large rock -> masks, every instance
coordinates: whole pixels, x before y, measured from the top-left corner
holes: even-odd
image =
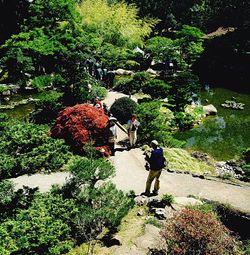
[[[118,69],[113,72],[117,75],[130,75],[134,73],[133,71],[121,69]]]
[[[145,71],[148,73],[155,76],[157,75],[157,71],[154,70],[150,68],[149,68]]]
[[[137,238],[134,242],[134,243],[136,246],[137,247],[144,250],[148,252],[149,248],[150,249],[158,248],[161,238],[160,233],[160,229],[150,224],[146,224],[145,229],[145,233],[144,235]],[[141,254],[149,254],[145,252]]]
[[[148,202],[148,197],[143,195],[141,196],[134,197],[136,198],[134,200],[136,205],[141,206],[146,205]]]
[[[188,197],[176,197],[174,203],[173,202],[172,207],[176,210],[180,210],[186,207],[187,206],[195,206],[202,205],[202,202],[199,200],[194,198]]]
[[[210,104],[209,105],[203,106],[203,110],[206,114],[207,115],[216,115],[217,114],[217,110],[214,105]]]

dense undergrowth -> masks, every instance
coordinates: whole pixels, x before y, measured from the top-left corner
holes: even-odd
[[[15,253],[24,254],[64,254],[72,249],[77,243],[86,242],[90,245],[94,238],[101,232],[104,227],[111,228],[118,226],[122,218],[126,214],[133,204],[133,200],[127,195],[116,189],[115,185],[109,182],[102,182],[114,173],[114,169],[107,161],[101,160],[91,160],[80,157],[70,161],[67,168],[71,171],[72,176],[62,188],[55,187],[48,193],[42,194],[35,190],[27,189],[14,191],[14,185],[9,181],[0,181],[0,209],[1,213],[0,238],[0,248],[1,254],[11,254]],[[101,183],[97,186],[98,181]]]

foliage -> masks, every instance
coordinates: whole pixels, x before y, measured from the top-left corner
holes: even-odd
[[[62,199],[61,196],[53,194],[36,194],[36,195],[29,208],[27,209],[17,211],[14,219],[8,219],[1,224],[0,239],[1,241],[0,246],[4,254],[10,254],[14,252],[17,252],[21,254],[27,254],[31,253],[36,254],[61,254],[70,250],[73,244],[71,228],[74,223],[72,220],[76,216],[77,210],[72,200]]]
[[[137,107],[137,111],[138,118],[141,124],[139,131],[139,139],[143,142],[150,142],[155,139],[163,145],[171,147],[176,146],[178,147],[184,144],[178,140],[173,138],[170,133],[171,127],[168,121],[168,114],[161,111],[161,107],[162,103],[156,100],[149,102],[142,103]]]
[[[127,123],[131,116],[136,110],[137,105],[135,101],[127,97],[123,97],[118,99],[111,105],[110,112],[122,123]]]
[[[17,83],[23,87],[25,86],[27,81],[28,81],[28,77],[25,73],[31,73],[33,72],[35,68],[34,67],[32,58],[26,54],[19,48],[8,47],[10,48],[6,50],[6,52],[0,61],[1,66],[4,67],[5,73],[7,70],[8,74],[8,79],[12,79],[19,82]]]
[[[242,154],[242,158],[248,165],[250,162],[250,148],[247,148],[243,150]]]
[[[0,211],[1,215],[0,236],[0,248],[1,254],[10,254],[14,253],[23,254],[66,254],[77,243],[88,242],[92,242],[104,227],[115,228],[133,205],[133,199],[121,191],[118,191],[112,183],[102,182],[114,173],[114,168],[109,162],[103,159],[98,160],[76,156],[68,163],[67,168],[72,173],[71,177],[62,188],[55,188],[48,193],[42,194],[29,189],[14,191],[13,183],[6,181],[0,182]]]
[[[196,121],[195,116],[190,113],[184,112],[179,112],[175,114],[175,117],[178,128],[179,126],[180,131],[185,131],[183,130],[189,129],[193,126],[195,119]]]
[[[82,152],[83,147],[85,144],[90,142],[94,144],[94,146],[101,146],[105,144],[105,129],[108,119],[108,118],[104,113],[102,109],[99,109],[89,104],[80,104],[72,107],[68,107],[61,111],[58,117],[54,126],[51,130],[51,137],[56,138],[64,139],[66,143],[70,145],[75,149]]]
[[[117,80],[115,87],[116,89],[123,92],[127,94],[133,94],[141,91],[145,85],[145,84],[151,80],[151,77],[149,73],[145,72],[136,72],[133,76],[129,77],[122,77]]]
[[[166,193],[162,195],[161,200],[168,205],[172,205],[170,204],[174,203],[175,199],[173,195],[171,194]]]
[[[122,61],[119,65],[119,67],[123,69],[130,70],[138,71],[140,68],[140,63],[136,62],[138,61],[132,60],[125,60],[127,61]]]
[[[153,79],[155,80],[151,80],[146,83],[145,84],[142,89],[143,93],[148,94],[154,99],[163,98],[165,98],[169,96],[169,93],[171,86],[164,82],[164,81],[157,79]]]
[[[199,29],[188,25],[183,25],[181,30],[177,32],[177,44],[180,46],[181,52],[183,55],[184,60],[189,64],[192,64],[197,59],[198,59],[201,54],[204,50],[203,45],[203,40],[202,36],[205,34]]]
[[[33,77],[47,75],[53,73],[62,73],[64,64],[62,58],[68,55],[71,51],[76,49],[77,43],[80,43],[82,32],[77,25],[80,21],[78,13],[76,11],[76,6],[74,0],[59,0],[45,1],[37,0],[29,4],[27,11],[29,18],[25,19],[21,27],[20,33],[15,34],[2,45],[1,49],[4,54],[4,57],[1,62],[2,64],[3,70],[8,71],[10,81],[19,81],[24,86],[27,81],[26,73]],[[47,81],[45,77],[40,77],[39,79],[34,81],[34,86],[43,87],[40,85]]]
[[[0,174],[1,178],[12,177],[27,173],[32,173],[42,171],[52,171],[59,170],[69,159],[72,155],[69,151],[69,147],[64,144],[63,141],[52,140],[48,135],[48,128],[45,126],[16,121],[14,122],[6,122],[2,131],[2,138],[0,144],[1,152],[0,169]]]
[[[197,76],[189,72],[185,71],[180,73],[175,77],[173,79],[170,83],[171,83],[172,87],[170,91],[171,97],[170,103],[171,101],[175,106],[175,108],[177,112],[184,111],[185,105],[189,103],[190,103],[190,99],[192,98],[193,93],[198,93],[199,89],[199,80]]]
[[[147,219],[145,223],[148,224],[152,225],[158,228],[162,227],[161,226],[161,224],[158,219],[154,217],[151,217]]]
[[[98,233],[102,230],[104,226],[109,227],[116,227],[127,213],[129,209],[133,206],[133,199],[126,194],[117,190],[114,184],[104,181],[110,176],[114,174],[114,168],[108,161],[101,159],[96,160],[89,158],[80,158],[80,157],[73,160],[69,163],[68,168],[74,176],[64,185],[62,192],[65,197],[73,198],[78,205],[79,211],[76,218],[77,223],[80,230],[80,236],[91,245],[91,243]]]
[[[15,191],[14,183],[11,181],[7,180],[4,180],[0,181],[0,213],[1,217],[0,224],[8,218],[11,218],[15,215],[18,210],[23,209],[27,209],[31,204],[34,198],[34,195],[38,188],[33,188],[23,187],[23,189],[19,189]]]
[[[242,156],[241,156],[243,163],[242,161],[242,166],[241,166],[244,172],[244,177],[248,180],[250,180],[250,148],[247,148],[242,151]]]
[[[168,159],[168,165],[169,169],[183,171],[187,171],[199,173],[209,172],[213,173],[215,169],[212,165],[207,164],[206,162],[202,162],[192,157],[186,150],[178,148],[165,148],[164,153],[167,159]]]
[[[156,36],[151,38],[146,41],[145,50],[145,52],[149,53],[151,57],[159,63],[164,63],[167,58],[170,59],[179,59],[178,53],[176,52],[176,48],[175,41],[169,38],[158,36]]]
[[[129,76],[130,77],[121,77],[117,78],[117,81],[116,79],[114,89],[118,91],[122,91],[122,92],[126,93],[126,91],[129,93],[131,85],[132,81],[133,83],[133,78]]]
[[[238,250],[239,243],[233,236],[232,238],[230,231],[219,221],[213,216],[215,215],[209,213],[205,214],[199,211],[190,209],[184,209],[173,216],[165,225],[161,233],[166,242],[167,246],[167,253],[170,254],[239,254],[239,248]]]
[[[0,94],[8,90],[8,87],[4,85],[0,84]]]
[[[109,4],[107,0],[101,0],[95,1],[91,0],[87,0],[81,2],[78,7],[78,11],[79,11],[82,17],[82,22],[84,26],[88,27],[91,31],[95,31],[105,42],[118,46],[122,46],[133,47],[138,45],[142,45],[142,39],[150,34],[152,30],[152,27],[156,24],[156,20],[147,18],[143,19],[139,19],[137,15],[137,8],[133,5],[128,5],[124,2],[117,3],[113,3]]]
[[[65,85],[65,80],[59,75],[42,75],[37,77],[36,76],[33,80],[32,79],[31,86],[39,91],[43,91],[47,87],[59,87],[61,85]]]
[[[91,101],[97,97],[104,98],[107,94],[107,90],[103,87],[100,85],[102,84],[90,75],[82,70],[75,71],[73,70],[71,71],[74,73],[68,74],[70,77],[74,75],[74,79],[70,81],[73,83],[70,87],[66,87],[64,90],[64,98],[63,100],[66,105],[73,105],[81,103],[86,103],[87,101]],[[72,63],[73,66],[67,68],[69,72],[71,68],[74,69],[74,64]],[[75,59],[70,59],[70,63],[72,61]],[[76,61],[81,61],[79,60],[75,60]]]
[[[99,98],[104,99],[107,95],[107,89],[99,84],[95,83],[97,84],[93,84],[89,92],[88,98],[90,99],[88,100],[92,100],[98,97]]]
[[[107,43],[105,42],[97,49],[98,55],[106,66],[112,70],[113,68],[113,70],[117,68],[123,68],[125,67],[124,64],[125,63],[130,60],[132,61],[133,57],[134,59],[135,54],[134,52],[127,48],[121,47],[119,47],[110,43]]]
[[[49,123],[55,119],[58,114],[58,113],[63,107],[62,103],[62,99],[63,93],[54,91],[47,91],[49,92],[44,92],[40,94],[38,99],[40,100],[35,103],[35,110],[36,111],[32,112],[32,116],[31,119],[35,121],[36,123],[41,124]]]

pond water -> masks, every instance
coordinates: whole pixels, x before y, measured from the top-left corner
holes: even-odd
[[[34,110],[35,104],[34,102],[30,102],[27,104],[23,105],[19,105],[17,106],[13,109],[0,109],[0,112],[8,114],[10,117],[15,118],[21,119],[28,116],[30,112],[31,112]],[[12,95],[10,99],[12,100],[5,102],[0,102],[4,105],[10,105],[15,102],[18,102],[24,99],[27,99],[31,97],[34,98],[34,99],[39,97],[39,93],[29,92],[25,92],[27,93],[23,93]]]
[[[177,138],[187,141],[186,148],[193,150],[199,150],[208,153],[218,160],[226,160],[236,158],[241,154],[241,148],[250,147],[250,95],[221,88],[213,88],[208,91],[203,91],[201,94],[201,100],[203,105],[212,104],[217,108],[218,112],[217,116],[212,116],[205,118],[202,124],[196,127],[191,130],[176,134]],[[226,100],[232,100],[232,97],[235,97],[237,102],[245,103],[245,109],[243,110],[226,109],[220,106]]]

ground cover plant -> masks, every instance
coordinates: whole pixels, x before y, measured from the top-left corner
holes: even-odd
[[[50,138],[48,134],[49,130],[48,126],[44,125],[38,125],[21,121],[10,121],[6,120],[1,123],[1,139],[0,146],[1,150],[0,165],[0,174],[1,178],[5,178],[14,177],[23,174],[29,174],[37,172],[46,171],[50,172],[60,170],[65,163],[71,158],[72,154],[69,149],[71,149],[61,140],[57,140]],[[2,121],[4,118],[2,115]]]

